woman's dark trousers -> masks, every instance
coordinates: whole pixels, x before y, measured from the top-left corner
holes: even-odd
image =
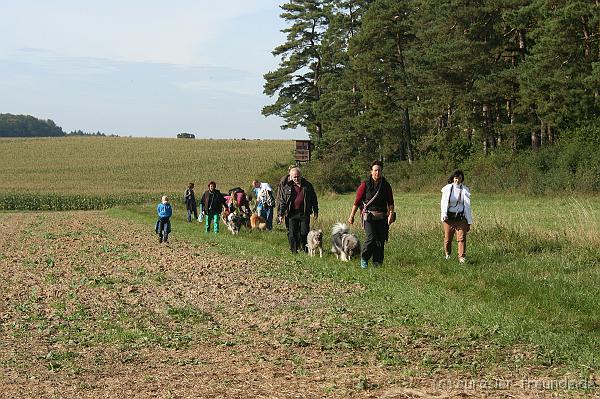
[[[387,236],[388,227],[386,218],[385,220],[373,221],[365,221],[364,224],[366,239],[361,255],[362,259],[368,260],[372,257],[373,262],[381,264],[384,259],[384,246]]]

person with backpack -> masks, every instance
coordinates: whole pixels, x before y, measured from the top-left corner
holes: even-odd
[[[243,224],[247,224],[250,218],[251,210],[250,203],[245,191],[240,187],[234,187],[228,191],[228,195],[229,199],[225,202],[229,213],[233,213],[241,218]]]
[[[257,180],[253,180],[252,185],[252,192],[254,196],[256,204],[256,210],[257,214],[266,220],[267,229],[272,231],[273,219],[273,212],[275,205],[275,199],[271,185],[267,183],[262,183]]]
[[[366,238],[361,255],[360,267],[364,269],[368,268],[368,261],[372,257],[373,263],[373,267],[378,267],[382,265],[384,258],[384,247],[389,235],[389,225],[395,221],[394,200],[391,186],[383,176],[383,163],[377,160],[372,163],[369,178],[362,182],[358,188],[353,206],[348,219],[348,224],[353,224],[356,211],[361,208],[361,218],[364,227]]]
[[[289,183],[290,179],[290,171],[297,166],[291,164],[288,168],[288,172],[286,175],[282,176],[278,184],[277,189],[277,194],[275,198],[275,208],[279,209],[283,200],[283,193],[285,185]],[[285,219],[285,224],[286,230],[289,230],[289,222],[287,218],[283,218]],[[281,219],[278,218],[277,224],[281,224]]]
[[[460,263],[466,263],[466,249],[467,235],[473,222],[470,198],[471,194],[467,186],[464,185],[464,173],[460,170],[454,170],[448,179],[448,184],[441,189],[442,195],[440,204],[441,212],[441,221],[443,225],[444,235],[444,249],[445,259],[449,259],[451,254],[453,237],[455,233],[458,244],[458,258]]]
[[[192,221],[191,216],[194,215],[194,220],[198,219],[198,215],[197,206],[194,190],[194,183],[190,182],[184,193],[184,201],[186,206],[187,212],[187,217],[188,223]]]

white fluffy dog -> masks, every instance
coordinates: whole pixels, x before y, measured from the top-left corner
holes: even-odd
[[[337,223],[333,226],[332,233],[332,247],[331,251],[335,254],[337,258],[343,261],[350,261],[355,256],[359,255],[360,251],[360,243],[357,237],[351,233],[349,227],[345,224],[341,223]]]

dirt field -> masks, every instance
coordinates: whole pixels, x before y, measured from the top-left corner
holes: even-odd
[[[495,389],[476,389],[477,382],[466,376],[448,374],[423,376],[414,365],[385,367],[373,355],[348,348],[324,348],[320,341],[325,325],[330,325],[331,309],[339,305],[339,299],[362,289],[357,285],[295,283],[268,276],[265,265],[217,255],[201,245],[184,242],[173,236],[170,245],[159,245],[151,227],[108,218],[105,213],[85,212],[3,214],[0,226],[0,397],[15,398],[304,398],[336,397],[377,398],[550,397],[556,391],[499,386]],[[465,386],[463,390],[444,382],[454,381]]]

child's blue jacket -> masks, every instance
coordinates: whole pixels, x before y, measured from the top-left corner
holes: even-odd
[[[171,205],[167,203],[167,204],[160,203],[157,207],[157,211],[159,219],[160,218],[168,218],[172,216],[172,209]]]

